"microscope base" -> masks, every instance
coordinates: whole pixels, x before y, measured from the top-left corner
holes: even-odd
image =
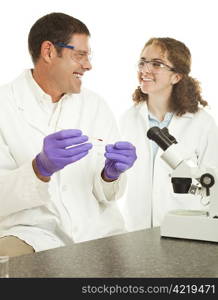
[[[167,214],[164,219],[160,227],[161,236],[165,237],[169,237],[186,239],[201,240],[205,241],[218,242],[218,218],[209,218],[206,213],[207,212],[201,211],[195,211],[175,210],[177,211],[172,211]]]

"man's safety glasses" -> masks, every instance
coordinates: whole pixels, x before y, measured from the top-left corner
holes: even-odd
[[[75,47],[71,45],[66,44],[61,42],[56,42],[58,43],[54,43],[54,45],[62,48],[66,48],[72,50],[72,56],[71,54],[72,59],[79,63],[82,63],[87,61],[91,62],[91,53],[88,53],[85,51],[75,49]]]

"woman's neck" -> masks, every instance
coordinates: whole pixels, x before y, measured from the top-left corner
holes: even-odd
[[[153,95],[149,95],[148,100],[148,109],[158,120],[163,121],[166,113],[170,111],[170,97]]]

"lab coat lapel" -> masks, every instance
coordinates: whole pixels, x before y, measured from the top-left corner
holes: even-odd
[[[25,73],[24,73],[14,82],[14,86],[13,90],[16,104],[18,110],[22,115],[25,120],[33,127],[39,131],[44,135],[48,135],[48,128],[46,119],[41,110],[29,86],[26,78],[25,77]]]
[[[148,227],[152,226],[153,222],[152,213],[152,209],[153,205],[152,201],[153,187],[153,155],[152,146],[151,142],[147,136],[147,132],[150,128],[148,116],[148,111],[147,104],[148,103],[144,102],[141,107],[140,110],[141,119],[145,120],[144,121],[144,126],[143,124],[144,130],[143,136],[144,142],[144,150],[141,146],[138,148],[143,150],[143,152],[139,153],[139,156],[144,158],[143,159],[140,163],[142,165],[138,168],[140,168],[141,180],[143,182],[143,186],[140,188],[143,195],[144,195],[143,199],[143,203],[141,202],[140,208],[138,209],[143,211],[143,217],[141,217],[146,219],[143,221],[144,225],[143,227]]]
[[[188,128],[187,128],[190,121],[190,119],[192,119],[194,115],[191,113],[185,113],[184,115],[180,116],[178,116],[174,114],[170,123],[169,124],[168,129],[170,134],[176,138],[179,142],[180,136],[182,136],[183,135],[185,130],[188,130]],[[159,146],[158,148],[155,159],[160,156],[163,152],[163,151]],[[149,139],[147,139],[147,140],[149,144],[150,156],[150,158],[153,150],[152,149],[151,143],[149,143]],[[146,104],[142,110],[143,114],[144,114],[146,110],[148,116],[148,111],[147,106]],[[149,128],[149,122],[147,117],[147,128]]]
[[[184,137],[189,129],[190,122],[193,118],[194,115],[191,113],[187,113],[180,117],[181,116],[178,116],[174,115],[168,127],[169,133],[173,136],[174,136],[177,141],[176,148],[179,153],[185,158],[190,153],[186,151],[190,148],[188,146],[182,142],[184,139]],[[190,139],[190,143],[192,142]]]
[[[190,119],[192,119],[194,115],[191,113],[185,113],[185,114],[181,116],[177,116],[174,114],[170,123],[168,127],[169,133],[175,137],[177,139],[184,134],[184,130],[188,130],[188,128],[187,127],[190,121]]]
[[[145,102],[141,104],[140,110],[139,114],[140,112],[141,117],[144,121],[145,125],[145,134],[144,132],[145,140],[145,144],[147,150],[148,148],[149,152],[149,156],[151,159],[152,151],[152,147],[150,141],[147,136],[147,131],[148,131],[150,127],[148,117],[148,112],[147,103]]]
[[[152,174],[153,157],[151,156],[153,155],[152,150],[152,146],[150,141],[148,137],[147,136],[147,131],[149,130],[150,126],[149,127],[148,113],[147,102],[143,103],[142,102],[139,113],[141,117],[141,122],[142,120],[143,124],[144,131],[142,135],[143,139],[143,144],[145,148],[144,147],[143,153],[140,153],[140,156],[144,156],[144,166],[146,170],[146,172],[148,172]],[[140,149],[143,149],[143,147],[140,147]],[[147,178],[147,175],[146,176]]]
[[[81,104],[82,99],[81,98],[81,94],[75,95],[77,94],[68,94],[70,95],[66,95],[62,101],[62,104],[60,116],[57,126],[57,130],[68,129],[82,129],[81,124],[83,116],[83,112],[81,109],[82,105]],[[80,113],[77,112],[80,111]],[[62,116],[63,114],[64,118]]]

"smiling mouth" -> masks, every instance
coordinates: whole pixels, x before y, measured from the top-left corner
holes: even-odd
[[[153,82],[154,80],[150,78],[142,77],[141,76],[141,80],[145,82]]]
[[[81,79],[83,75],[83,74],[78,72],[74,72],[73,75],[75,77],[78,79]]]

